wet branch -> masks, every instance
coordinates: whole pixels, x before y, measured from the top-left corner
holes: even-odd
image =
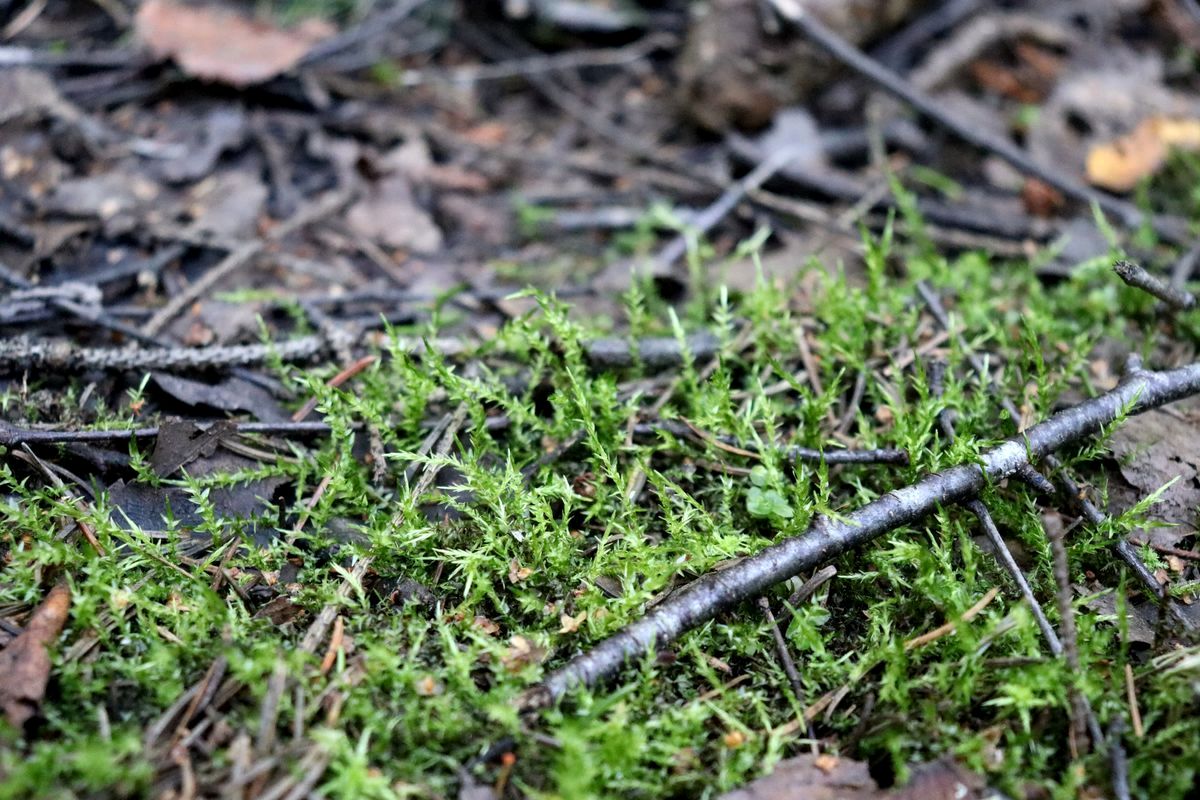
[[[1160,372],[1140,371],[1111,391],[1058,413],[982,454],[975,462],[958,465],[888,494],[836,520],[820,516],[803,535],[788,538],[726,570],[709,573],[593,649],[578,656],[523,694],[517,702],[524,710],[549,705],[575,687],[596,685],[613,677],[627,662],[675,640],[687,631],[713,619],[718,614],[806,570],[811,570],[884,534],[921,519],[944,504],[961,502],[976,495],[989,483],[1011,475],[1024,465],[1041,458],[1070,443],[1091,435],[1125,413],[1136,414],[1200,392],[1200,362],[1180,369]]]

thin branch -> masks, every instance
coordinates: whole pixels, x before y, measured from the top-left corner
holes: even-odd
[[[1047,526],[1046,533],[1050,543],[1053,560],[1053,569],[1057,590],[1056,594],[1060,619],[1062,649],[1071,677],[1071,712],[1070,717],[1075,741],[1086,741],[1089,719],[1085,698],[1079,685],[1078,678],[1081,673],[1081,663],[1078,650],[1077,636],[1070,578],[1068,556],[1064,539],[1064,531],[1061,527]],[[1092,731],[1092,738],[1098,746],[1104,744],[1097,723],[1096,730]]]
[[[277,358],[285,362],[307,361],[326,353],[330,348],[329,336],[307,335],[268,344],[191,347],[152,347],[92,348],[78,346],[68,340],[21,338],[0,340],[0,372],[6,369],[28,369],[71,372],[89,370],[140,372],[150,370],[187,371],[260,365]],[[688,337],[682,343],[674,337],[646,337],[635,342],[621,337],[602,338],[581,342],[584,353],[592,367],[614,369],[642,366],[654,370],[677,366],[689,359],[701,360],[714,357],[720,349],[719,339],[705,331]],[[416,356],[431,351],[448,358],[458,357],[480,348],[484,343],[462,338],[444,337],[431,339],[401,337],[393,340],[394,348]]]
[[[1188,310],[1194,307],[1197,302],[1195,295],[1176,287],[1149,273],[1141,266],[1125,260],[1117,260],[1113,265],[1114,272],[1129,286],[1140,289],[1160,300],[1175,310]]]
[[[788,461],[797,462],[840,464],[885,464],[908,465],[910,459],[906,450],[885,448],[864,450],[839,448],[819,449],[794,446],[777,448]],[[660,419],[633,425],[633,436],[644,437],[662,431],[678,437],[710,444],[727,452],[747,457],[758,458],[762,456],[757,446],[723,434],[713,434],[697,428],[689,423],[666,419]]]
[[[10,447],[23,444],[36,445],[40,444],[105,443],[152,439],[159,435],[160,428],[155,426],[132,429],[96,429],[86,430],[40,429],[25,429],[11,426],[0,420],[0,445]],[[321,435],[330,433],[330,427],[327,423],[312,421],[296,422],[232,422],[230,432],[238,434],[293,435]],[[214,423],[208,422],[196,422],[197,426],[204,430]]]
[[[803,534],[782,540],[728,569],[707,574],[591,650],[576,657],[517,699],[518,706],[529,710],[549,705],[575,687],[594,686],[614,676],[627,662],[679,638],[683,633],[716,617],[721,612],[756,596],[788,578],[826,563],[886,533],[921,519],[941,506],[975,497],[987,484],[1010,476],[1022,465],[1094,433],[1125,414],[1136,414],[1200,392],[1200,363],[1171,371],[1146,372],[1108,392],[1070,408],[981,454],[974,462],[961,464],[894,491],[839,518],[818,517]]]
[[[1104,515],[1093,505],[1065,471],[1059,461],[1052,453],[1047,453],[1043,459],[1048,469],[1057,476],[1057,481],[1062,493],[1090,524],[1098,527],[1104,520]],[[1114,552],[1127,564],[1141,583],[1160,601],[1165,598],[1165,590],[1128,542],[1120,538],[1113,545]],[[938,324],[945,330],[951,330],[949,316],[936,293],[923,281],[917,281],[916,287]],[[966,355],[968,363],[977,374],[982,386],[986,389],[991,380],[985,363],[970,347],[961,334],[956,334],[956,341]],[[1009,398],[1001,395],[999,401],[1001,407],[1015,423],[1021,419],[1020,411]],[[1167,603],[1176,620],[1186,621],[1186,616],[1173,604]],[[1017,477],[1028,482],[1031,476],[1018,470]],[[1034,479],[1034,489],[1041,491],[1041,484]]]
[[[1051,652],[1056,656],[1061,654],[1062,646],[1024,574],[1016,562],[1011,552],[996,526],[984,503],[976,499],[969,502],[965,505],[979,520],[994,550],[997,558],[1017,584],[1026,602],[1029,606]]]

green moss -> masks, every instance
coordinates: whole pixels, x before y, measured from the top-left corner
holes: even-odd
[[[392,353],[340,390],[323,385],[337,368],[279,370],[302,395],[314,392],[335,433],[316,446],[242,475],[169,480],[203,501],[208,490],[270,474],[288,479],[287,500],[264,516],[286,536],[323,478],[331,479],[295,546],[256,544],[208,508],[201,529],[228,544],[191,562],[178,558],[177,543],[119,529],[104,507],[78,507],[27,479],[9,461],[1,468],[0,549],[7,552],[0,606],[13,612],[36,604],[47,576],[66,577],[75,594],[42,723],[27,742],[8,729],[0,735],[0,772],[7,797],[141,793],[153,779],[142,731],[221,654],[247,689],[224,708],[230,728],[255,734],[268,679],[281,657],[299,687],[280,702],[279,736],[289,738],[301,704],[304,741],[324,748],[330,763],[318,786],[330,798],[452,795],[463,769],[490,784],[501,768],[476,757],[506,739],[517,756],[509,781],[532,797],[711,796],[759,775],[779,759],[808,748],[800,734],[778,734],[804,707],[845,686],[842,701],[815,720],[816,733],[852,755],[896,768],[952,752],[1016,796],[1028,780],[1061,794],[1080,781],[1104,786],[1107,764],[1090,755],[1077,778],[1066,750],[1068,670],[1047,654],[1011,580],[973,543],[974,519],[954,507],[837,561],[839,576],[794,610],[784,609],[784,586],[771,595],[803,677],[799,698],[781,672],[769,630],[753,605],[723,616],[627,671],[617,687],[576,695],[536,720],[520,720],[510,702],[542,673],[643,614],[652,598],[698,574],[803,530],[814,514],[844,512],[927,473],[965,460],[1015,429],[998,405],[1002,394],[1042,416],[1066,393],[1093,392],[1088,353],[1101,338],[1138,335],[1151,307],[1098,266],[1047,287],[1027,264],[915,254],[896,277],[888,238],[872,243],[866,287],[824,277],[816,296],[798,299],[789,288],[765,285],[741,297],[718,291],[677,319],[640,283],[628,296],[629,320],[637,333],[675,335],[705,327],[732,343],[743,324],[752,331],[745,349],[681,367],[662,414],[753,443],[841,446],[831,432],[857,374],[868,375],[863,405],[851,412],[848,439],[858,447],[902,447],[913,456],[910,467],[792,467],[768,447],[761,463],[665,434],[629,443],[628,423],[668,389],[667,377],[640,368],[614,374],[589,368],[579,343],[594,331],[549,297],[487,346],[513,355],[476,371],[438,358]],[[1178,651],[1168,667],[1133,658],[1117,625],[1078,605],[1083,684],[1103,723],[1126,713],[1123,665],[1132,659],[1147,734],[1129,742],[1130,771],[1140,794],[1174,798],[1192,784],[1200,757],[1196,651]],[[431,588],[438,606],[394,605],[357,586],[341,604],[348,646],[323,677],[295,648],[305,625],[276,627],[227,588],[215,592],[209,568],[218,563],[243,584],[300,563],[292,600],[313,614],[334,598],[354,548],[373,558],[373,582],[410,578]],[[1002,528],[1029,550],[1029,579],[1053,618],[1054,587],[1037,505],[1024,488],[998,485],[985,498]],[[979,392],[956,339],[941,340],[911,287],[920,278],[946,297],[956,330],[1000,367],[998,385]],[[1071,536],[1072,564],[1126,590],[1105,548],[1145,511],[1137,509],[1095,531],[1084,526]],[[388,486],[374,488],[354,448],[353,424],[378,424],[394,470]],[[422,423],[462,404],[468,422],[446,457],[421,453]],[[904,642],[961,615],[995,585],[1002,593],[975,619],[928,646],[906,651]],[[944,395],[935,396],[911,348],[935,347],[949,364]],[[64,518],[90,522],[107,555],[57,537]],[[442,482],[419,498],[401,475],[407,466],[444,468]],[[823,391],[799,376],[803,322]],[[579,445],[552,464],[521,474],[553,445],[579,435]],[[958,437],[952,445],[937,435],[935,419],[944,407],[958,411]],[[502,412],[511,424],[490,434],[484,421]],[[91,634],[95,648],[73,655],[69,645]],[[334,713],[325,691],[332,683],[343,696]],[[1064,454],[1077,463],[1100,447]],[[1019,666],[993,666],[996,659],[1028,659]],[[229,762],[223,743],[212,764]],[[869,694],[875,711],[860,717]]]

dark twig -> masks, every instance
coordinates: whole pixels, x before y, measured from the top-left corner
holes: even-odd
[[[1059,611],[1062,649],[1071,677],[1071,722],[1076,742],[1086,742],[1089,717],[1085,705],[1086,701],[1079,686],[1078,677],[1081,673],[1081,664],[1079,656],[1067,551],[1062,528],[1048,526],[1046,532],[1051,548]],[[1092,735],[1096,744],[1104,744],[1097,730]]]
[[[271,344],[192,347],[162,347],[90,348],[78,347],[69,341],[19,338],[0,341],[0,369],[36,369],[66,371],[98,370],[121,371],[217,369],[261,364],[275,358],[285,361],[306,361],[325,353],[330,347],[329,336],[307,335]],[[613,369],[633,367],[638,364],[653,370],[677,366],[687,358],[704,359],[713,357],[719,349],[719,339],[708,333],[699,333],[681,341],[672,337],[649,337],[636,341],[636,351],[630,340],[618,337],[591,340],[581,343],[584,353],[593,367]],[[450,359],[480,347],[481,343],[459,338],[418,339],[409,337],[395,340],[396,347],[415,355],[432,351]]]
[[[538,708],[553,702],[575,687],[593,686],[614,676],[628,661],[665,644],[732,607],[801,572],[827,562],[890,531],[918,520],[945,504],[962,501],[975,496],[988,484],[1012,475],[1019,466],[1094,433],[1125,413],[1138,413],[1200,392],[1200,363],[1170,371],[1145,373],[1102,395],[1065,410],[986,451],[970,463],[961,464],[894,491],[836,519],[819,516],[803,534],[783,540],[728,569],[707,574],[656,607],[645,616],[551,674],[517,700],[522,708]]]
[[[1110,725],[1107,739],[1113,795],[1117,800],[1130,800],[1130,794],[1127,759],[1123,741],[1124,729],[1124,722],[1120,716],[1115,716]]]
[[[800,675],[793,660],[781,629],[772,611],[769,599],[764,596],[759,598],[758,604],[771,631],[779,660],[791,687],[796,701],[802,708],[805,704],[805,695]],[[811,720],[805,718],[804,723],[807,728],[807,732],[809,740],[815,740]]]
[[[791,656],[785,639],[778,623],[772,611],[769,600],[765,596],[759,598],[758,604],[771,631],[779,658],[782,666],[798,702],[803,703],[804,694],[800,676],[794,661]]]
[[[992,545],[997,559],[1017,584],[1036,621],[1052,653],[1056,656],[1062,654],[1062,645],[1045,615],[1040,603],[1035,596],[1023,572],[1017,564],[986,507],[982,502],[976,499],[966,503],[965,507],[978,518],[985,533]]]
[[[823,567],[800,585],[788,598],[787,605],[794,609],[811,596],[825,583],[837,575],[836,567],[830,564]]]
[[[886,464],[907,465],[909,461],[908,453],[903,450],[885,448],[865,450],[843,449],[817,449],[794,446],[778,448],[784,457],[793,462],[840,464]],[[725,451],[748,457],[760,457],[759,448],[754,444],[746,443],[727,435],[710,434],[684,422],[666,419],[634,424],[632,434],[640,437],[651,436],[660,431],[684,438],[712,444]]]
[[[934,121],[966,142],[999,156],[1019,170],[1043,181],[1068,196],[1089,204],[1095,204],[1103,210],[1116,216],[1127,226],[1135,227],[1143,223],[1145,216],[1135,205],[1090,188],[1059,172],[1039,164],[1009,140],[993,134],[949,112],[933,98],[844,40],[805,9],[798,0],[768,0],[780,16],[837,60]],[[1156,230],[1165,238],[1178,239],[1182,233],[1158,218],[1150,218]]]
[[[311,66],[331,58],[352,48],[359,48],[371,39],[389,34],[389,28],[400,24],[428,0],[398,0],[391,7],[364,19],[360,23],[337,35],[323,41],[309,50],[300,63],[301,67]]]
[[[1105,516],[1087,497],[1085,493],[1067,473],[1062,464],[1055,455],[1048,455],[1044,460],[1047,467],[1055,474],[1060,492],[1072,507],[1091,525],[1098,526],[1103,524]],[[1169,602],[1165,589],[1145,564],[1129,542],[1122,539],[1113,544],[1114,551],[1130,568],[1142,584],[1161,602]],[[1182,613],[1173,605],[1169,605],[1177,619],[1186,620]]]
[[[1055,489],[1053,484],[1035,468],[1032,465],[1026,464],[1015,473],[1015,476],[1039,494],[1047,497],[1055,495]]]
[[[802,154],[802,145],[792,148],[785,148],[768,155],[748,174],[725,189],[717,199],[695,216],[688,230],[680,234],[665,246],[655,259],[657,268],[662,271],[668,271],[687,251],[690,240],[704,236],[737,206],[749,192],[759,188],[774,175]]]
[[[107,443],[157,438],[160,429],[156,426],[133,429],[94,429],[90,430],[24,429],[10,426],[0,421],[0,445],[8,447],[24,444],[35,445],[42,444]],[[230,432],[238,434],[291,435],[321,435],[330,433],[330,426],[322,422],[227,422],[231,427]],[[199,428],[206,429],[208,424],[197,422]]]
[[[1188,310],[1194,307],[1197,301],[1195,295],[1174,286],[1151,274],[1139,265],[1123,260],[1119,260],[1114,263],[1113,268],[1117,275],[1128,285],[1146,292],[1176,310]]]
[[[1059,461],[1052,453],[1047,453],[1043,459],[1048,469],[1056,474],[1060,491],[1091,525],[1097,526],[1103,523],[1104,515],[1093,505],[1065,471]],[[1161,601],[1166,596],[1163,587],[1129,544],[1122,539],[1113,544],[1114,551],[1131,569],[1140,582]],[[938,324],[946,331],[951,330],[949,317],[937,294],[923,281],[918,281],[916,287]],[[961,335],[956,335],[960,347],[966,354],[967,360],[985,388],[991,382],[984,361],[973,351]],[[1020,412],[1009,398],[1001,396],[999,401],[1001,406],[1014,422],[1020,419]],[[1183,619],[1182,612],[1171,604],[1172,613],[1179,619]],[[1017,477],[1029,481],[1031,476],[1018,470]],[[1040,489],[1042,485],[1038,481],[1034,488]]]
[[[1198,260],[1200,260],[1200,241],[1190,247],[1176,262],[1172,269],[1170,285],[1176,289],[1183,290],[1185,285],[1191,278]]]

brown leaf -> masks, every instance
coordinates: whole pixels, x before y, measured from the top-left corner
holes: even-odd
[[[722,796],[718,800],[884,800],[968,800],[979,796],[986,784],[981,777],[968,771],[951,759],[943,759],[914,767],[912,778],[904,787],[889,790],[881,789],[870,775],[866,763],[827,754],[816,755],[807,754],[780,761],[772,773]]]
[[[216,6],[191,7],[168,0],[147,0],[134,18],[137,37],[159,58],[173,58],[186,73],[195,77],[243,87],[263,82],[279,75],[294,67],[312,46],[333,33],[329,25],[316,19],[310,19],[293,28],[283,30]]]
[[[170,418],[161,422],[155,446],[150,458],[151,467],[159,477],[169,477],[192,461],[202,456],[212,456],[221,440],[231,436],[237,429],[236,424],[228,420],[218,420],[202,431],[193,421]]]
[[[56,641],[66,621],[71,599],[69,589],[64,582],[54,587],[33,613],[24,631],[0,653],[0,707],[14,727],[21,728],[36,712],[44,696],[50,674],[51,662],[48,647]]]
[[[1174,547],[1183,538],[1195,531],[1197,523],[1196,510],[1200,505],[1200,489],[1196,488],[1200,475],[1200,429],[1195,425],[1160,409],[1127,420],[1110,438],[1110,448],[1118,463],[1121,476],[1137,491],[1127,498],[1114,487],[1114,498],[1120,506],[1130,504],[1174,481],[1161,494],[1157,502],[1149,509],[1148,517],[1166,523],[1174,527],[1149,526],[1138,534],[1139,538],[1161,546]]]
[[[521,566],[515,558],[510,561],[508,576],[511,583],[518,583],[522,582],[531,576],[534,571],[530,568]]]
[[[1155,116],[1145,119],[1128,135],[1092,148],[1088,155],[1086,168],[1089,182],[1102,188],[1123,192],[1133,189],[1139,181],[1155,174],[1165,164],[1170,147],[1193,151],[1200,149],[1200,120],[1171,118]]]
[[[508,651],[501,659],[502,664],[511,672],[517,672],[526,666],[539,663],[545,659],[548,654],[546,650],[525,637],[518,635],[510,639],[510,646]]]
[[[574,616],[564,613],[560,614],[560,626],[559,633],[567,634],[576,632],[589,615],[586,610],[580,612]]]
[[[722,795],[719,800],[862,800],[881,797],[880,792],[865,763],[845,758],[835,758],[825,755],[805,754],[779,762],[771,773],[727,794]]]

